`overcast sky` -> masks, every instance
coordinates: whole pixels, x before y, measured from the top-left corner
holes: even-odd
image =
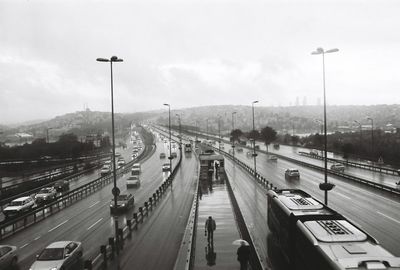
[[[315,104],[322,95],[322,57],[309,54],[319,46],[325,49],[338,48],[339,52],[326,55],[326,80],[328,104],[386,104],[400,103],[399,85],[400,31],[400,0],[291,1],[221,0],[142,0],[126,1],[50,0],[46,1],[30,0],[0,0],[0,123],[4,124],[29,120],[51,118],[57,115],[82,110],[86,104],[92,110],[110,111],[110,67],[108,63],[96,62],[96,58],[116,55],[125,61],[114,65],[115,112],[133,112],[160,109],[163,103],[170,103],[173,108],[223,104],[249,104],[254,100],[260,100],[259,106],[287,106],[295,103],[296,97],[302,102],[305,95],[309,105]]]

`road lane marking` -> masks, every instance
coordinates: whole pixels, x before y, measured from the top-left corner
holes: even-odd
[[[335,193],[335,194],[340,196],[349,200],[351,200],[351,198],[347,196],[340,193]]]
[[[35,241],[41,238],[41,235],[37,236],[35,239],[34,237],[34,241]]]
[[[389,216],[378,211],[377,212],[377,213],[391,220],[400,224],[400,221]]]
[[[29,243],[25,244],[18,248],[21,249],[29,245]]]
[[[90,209],[92,207],[99,203],[101,202],[99,201],[97,201],[97,202],[89,206]]]
[[[101,218],[93,224],[88,228],[86,229],[89,230],[92,228],[102,220],[104,218]]]
[[[65,220],[65,221],[56,226],[48,231],[49,232],[51,232],[64,224],[70,220]]]

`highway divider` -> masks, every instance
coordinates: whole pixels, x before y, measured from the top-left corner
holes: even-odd
[[[7,221],[0,225],[0,240],[10,236],[25,228],[30,226],[69,206],[75,202],[80,200],[95,192],[99,189],[112,182],[113,180],[113,176],[112,173],[98,178],[71,191],[65,193],[54,201],[10,221]],[[153,154],[155,150],[155,147],[150,148],[146,145],[141,154],[135,159],[129,162],[124,166],[117,170],[117,177],[129,172],[133,164],[140,160],[147,158]]]
[[[155,191],[151,197],[146,201],[142,207],[139,207],[137,212],[133,213],[132,218],[127,220],[127,225],[123,228],[119,228],[117,237],[109,237],[106,243],[100,246],[99,250],[99,254],[92,259],[85,260],[84,265],[84,269],[106,269],[109,262],[113,260],[123,249],[124,245],[124,240],[132,238],[132,231],[138,229],[139,225],[144,223],[146,217],[154,210],[158,203],[168,191],[170,186],[172,185],[174,179],[177,172],[180,167],[182,159],[182,155],[179,155],[179,160],[169,176]]]

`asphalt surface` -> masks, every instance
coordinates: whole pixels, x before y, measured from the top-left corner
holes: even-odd
[[[19,263],[20,269],[29,269],[30,265],[34,262],[36,254],[52,242],[63,240],[73,240],[83,242],[84,252],[84,258],[93,258],[98,254],[100,245],[107,243],[107,239],[114,234],[114,222],[109,209],[109,205],[112,198],[111,192],[112,183],[97,192],[75,203],[69,207],[26,229],[13,236],[1,241],[0,244],[8,244],[18,246]],[[161,167],[165,160],[159,160],[159,153],[163,152],[166,146],[162,143],[157,143],[157,148],[155,153],[147,160],[142,164],[141,185],[139,188],[130,188],[128,192],[134,194],[135,198],[135,207],[118,217],[120,226],[124,226],[127,219],[131,218],[134,211],[145,202],[168,176],[168,173],[163,173]],[[117,185],[121,190],[121,194],[127,191],[125,180],[129,176],[128,174],[118,179]],[[173,159],[173,166],[178,161]]]

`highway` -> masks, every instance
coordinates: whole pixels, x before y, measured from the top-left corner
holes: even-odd
[[[10,244],[18,247],[19,263],[21,269],[28,269],[35,259],[35,255],[39,253],[42,249],[52,242],[62,240],[75,240],[83,242],[85,258],[93,258],[99,251],[100,244],[105,244],[108,238],[114,234],[114,225],[113,220],[110,214],[109,205],[112,198],[111,191],[112,185],[110,184],[99,191],[77,202],[60,212],[51,216],[44,220],[0,242],[0,244]],[[137,207],[142,206],[144,202],[148,199],[163,181],[167,178],[168,173],[162,173],[161,166],[166,160],[159,160],[159,153],[164,152],[167,146],[162,143],[157,143],[157,148],[155,153],[146,161],[142,164],[141,187],[134,189],[130,189],[127,191],[135,195],[135,207],[119,217],[119,223],[124,227],[127,217],[131,218],[133,213]],[[123,194],[127,189],[124,180],[129,176],[127,175],[118,179],[118,186]],[[177,161],[173,160],[173,166]]]
[[[400,199],[395,197],[391,198],[372,189],[367,189],[363,186],[359,186],[353,183],[349,183],[338,177],[329,176],[330,181],[337,185],[328,195],[328,205],[357,223],[380,242],[385,248],[395,255],[400,257],[400,236],[398,233],[400,230]],[[263,175],[272,183],[279,188],[296,188],[304,190],[321,201],[324,201],[323,192],[319,190],[319,183],[323,182],[323,173],[306,167],[302,167],[280,159],[276,162],[269,161],[266,154],[259,153],[257,157],[257,171]],[[294,166],[299,169],[301,176],[300,180],[285,180],[283,171]],[[253,157],[248,157],[244,151],[243,153],[236,153],[236,157],[250,166],[253,167]],[[244,200],[248,201],[252,201],[260,196],[255,193],[246,196]],[[261,214],[254,214],[254,218],[259,218]],[[243,181],[249,181],[249,177],[247,177],[242,180]],[[263,220],[259,226],[266,225]],[[240,191],[247,190],[244,188],[240,188]],[[247,184],[254,187],[254,183]],[[266,196],[264,209],[266,210]],[[230,173],[229,166],[226,171]]]

